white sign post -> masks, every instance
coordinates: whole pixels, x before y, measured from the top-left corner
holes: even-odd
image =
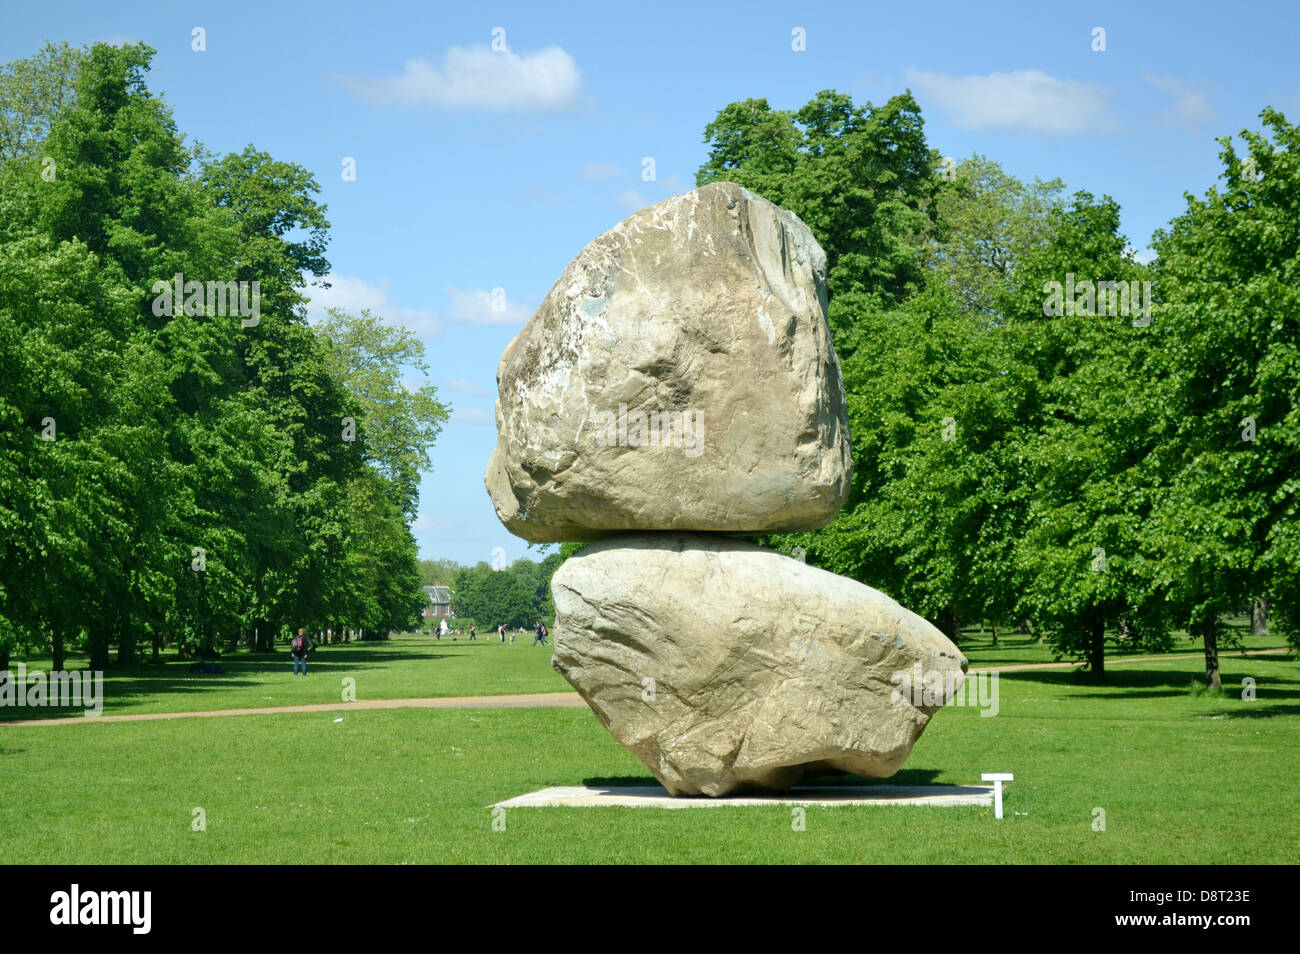
[[[1002,798],[1003,794],[1002,785],[1003,781],[1012,781],[1014,777],[1012,773],[982,773],[981,777],[983,781],[991,781],[995,783],[994,793],[995,799],[995,816],[998,820],[1003,818],[1003,803]]]

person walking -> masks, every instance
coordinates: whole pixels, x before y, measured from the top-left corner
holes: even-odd
[[[298,675],[301,665],[301,674],[306,675],[307,671],[307,655],[311,648],[311,640],[306,636],[304,628],[300,628],[296,636],[292,638],[290,648],[294,663],[294,676]]]
[[[539,620],[536,624],[536,635],[532,645],[537,645],[539,641],[543,646],[547,646],[546,638],[548,633],[544,623]]]
[[[447,619],[443,618],[440,623],[440,626],[437,633],[437,637],[439,640],[444,636],[448,634],[449,630]]]
[[[472,624],[469,630],[469,640],[476,640],[476,624]]]
[[[505,642],[505,624],[499,624],[498,629],[499,640],[503,645]]]

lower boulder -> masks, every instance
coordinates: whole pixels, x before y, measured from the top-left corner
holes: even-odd
[[[551,580],[556,613],[554,666],[590,705],[606,728],[641,760],[672,795],[719,795],[735,791],[785,789],[806,776],[834,769],[879,778],[896,773],[933,714],[960,688],[968,662],[954,644],[936,628],[875,589],[746,542],[717,535],[658,532],[615,536],[588,547],[564,563]],[[928,688],[924,694],[908,690],[919,666]]]

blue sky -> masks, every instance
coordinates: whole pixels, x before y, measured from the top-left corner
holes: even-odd
[[[501,4],[220,2],[180,5],[121,1],[8,5],[0,13],[0,62],[31,55],[46,41],[144,41],[158,49],[148,85],[169,102],[180,131],[220,153],[254,146],[316,173],[331,224],[332,288],[312,304],[370,309],[414,330],[427,343],[432,382],[455,409],[435,448],[435,472],[425,477],[415,533],[423,555],[467,562],[541,555],[498,524],[482,481],[494,443],[495,371],[501,354],[564,268],[590,240],[638,208],[690,188],[704,155],[703,128],[729,101],[764,96],[776,108],[795,108],[829,87],[878,104],[909,87],[922,107],[929,143],[949,157],[985,153],[1022,179],[1062,177],[1069,189],[1110,194],[1122,204],[1125,233],[1137,249],[1185,206],[1184,191],[1202,194],[1219,176],[1217,137],[1260,128],[1258,112],[1269,105],[1300,121],[1300,3],[1092,3],[744,4],[632,3]],[[342,179],[344,157],[355,159],[355,182]],[[1105,52],[1093,50],[1096,27],[1105,29]],[[643,178],[644,158],[654,159],[654,181]],[[202,28],[205,50],[194,51],[194,28]],[[802,29],[806,49],[793,50],[795,28]],[[504,309],[491,307],[493,289],[504,293]]]

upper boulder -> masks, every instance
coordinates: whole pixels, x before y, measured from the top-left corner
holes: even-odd
[[[586,539],[621,530],[687,530],[737,532],[785,532],[820,528],[834,518],[849,492],[852,464],[843,385],[827,322],[826,255],[797,216],[732,183],[718,181],[638,212],[591,242],[568,267],[499,362],[496,418],[499,436],[485,479],[498,516],[512,533],[534,542]]]

